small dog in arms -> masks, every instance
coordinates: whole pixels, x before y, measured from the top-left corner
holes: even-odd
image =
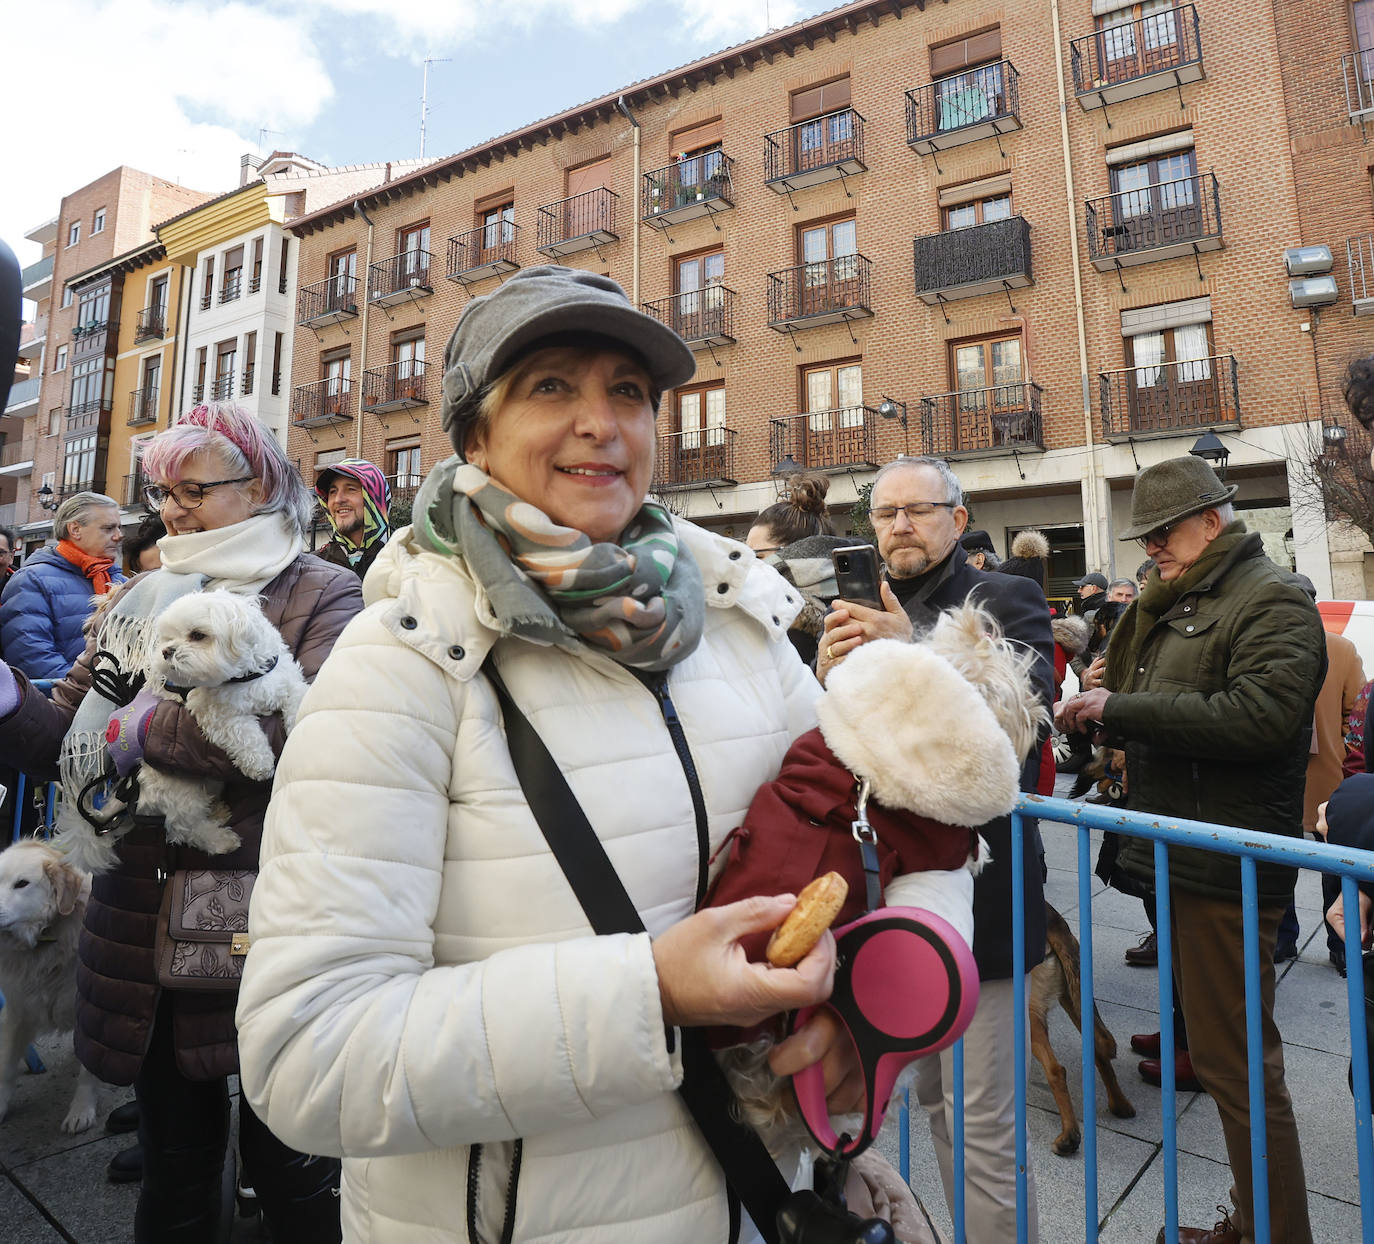
[[[77,947],[91,886],[90,875],[73,867],[63,855],[39,840],[23,840],[0,852],[0,987],[5,1003],[0,1010],[0,1121],[6,1117],[15,1089],[21,1059],[34,1038],[47,1032],[70,1033],[75,1025]],[[98,1112],[98,1080],[82,1066],[78,1072],[74,1093],[61,1127],[65,1133],[77,1133],[92,1127]]]
[[[257,718],[280,712],[287,732],[293,729],[307,685],[300,666],[254,600],[222,589],[188,594],[173,602],[157,619],[149,644],[147,689],[160,697],[183,702],[209,741],[223,750],[248,779],[268,781],[275,771],[275,755]],[[213,855],[234,851],[242,840],[227,824],[228,810],[218,798],[223,783],[171,774],[157,769],[145,760],[139,771],[139,812],[164,816],[167,842],[183,844]]]

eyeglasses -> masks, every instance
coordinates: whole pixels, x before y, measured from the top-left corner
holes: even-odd
[[[1171,534],[1184,520],[1180,519],[1173,523],[1160,525],[1134,541],[1143,549],[1148,550],[1151,544],[1162,548],[1166,545]]]
[[[148,505],[156,510],[161,509],[168,499],[174,500],[182,510],[194,510],[201,506],[208,491],[221,486],[252,481],[256,476],[250,475],[218,481],[185,481],[166,487],[154,484],[144,485],[143,496]]]
[[[931,514],[940,508],[956,509],[956,503],[951,501],[922,501],[899,506],[884,506],[874,507],[869,510],[869,517],[873,523],[886,525],[893,522],[899,510],[904,512],[908,520],[914,524],[918,520]]]

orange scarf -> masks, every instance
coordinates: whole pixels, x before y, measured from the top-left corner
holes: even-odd
[[[112,558],[91,556],[69,541],[64,539],[57,542],[56,551],[77,568],[90,580],[94,594],[102,595],[108,591],[111,585],[110,571],[114,564]]]

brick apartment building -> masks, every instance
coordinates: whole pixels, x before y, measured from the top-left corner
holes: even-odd
[[[95,295],[79,299],[67,282],[73,277],[152,241],[155,222],[207,198],[206,194],[122,165],[63,198],[58,216],[25,235],[44,247],[43,257],[24,270],[24,297],[36,303],[35,334],[28,346],[32,377],[17,406],[14,393],[5,413],[6,434],[0,462],[18,485],[11,512],[0,514],[18,525],[25,543],[35,544],[51,531],[51,513],[62,491],[65,467],[69,457],[83,471],[89,457],[91,469],[81,478],[104,485],[103,473],[94,469],[102,438],[108,438],[120,305],[117,297]]]

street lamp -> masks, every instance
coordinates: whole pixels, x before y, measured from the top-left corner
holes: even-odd
[[[54,511],[58,508],[59,502],[49,484],[45,483],[37,490],[38,505],[43,509],[50,512]]]
[[[1190,455],[1201,458],[1212,463],[1221,479],[1225,479],[1227,462],[1230,456],[1230,452],[1210,428],[1196,442],[1189,451]]]
[[[891,398],[884,393],[877,409],[879,416],[886,420],[897,420],[900,424],[904,431],[904,456],[908,455],[910,446],[909,441],[908,408],[907,404]]]
[[[790,478],[803,471],[804,467],[795,461],[790,452],[772,468],[771,474],[774,479],[776,494],[779,499],[785,499],[788,495]]]

